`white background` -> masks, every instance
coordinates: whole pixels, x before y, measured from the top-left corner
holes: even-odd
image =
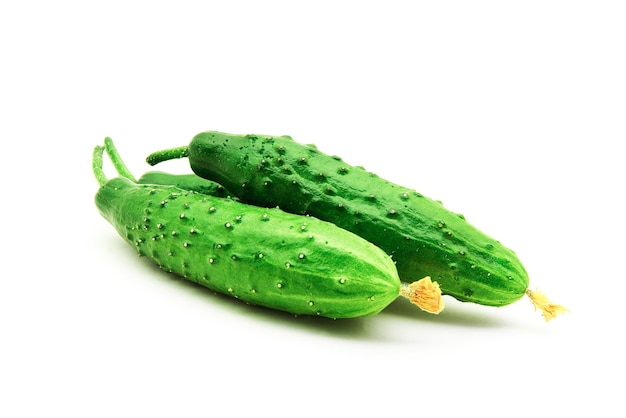
[[[2,275],[0,291],[0,416],[130,417],[165,416],[406,416],[623,416],[625,256],[623,143],[626,136],[626,14],[622,1],[472,1],[406,2],[388,1],[247,2],[70,2],[7,1],[0,6],[0,135],[2,139]],[[349,320],[300,317],[251,307],[171,278],[140,258],[99,215],[92,200],[98,187],[91,171],[91,150],[109,135],[136,176],[150,169],[143,158],[154,150],[187,144],[193,135],[204,130],[290,136],[438,200],[517,252],[531,275],[531,284],[572,311],[547,324],[526,298],[499,310],[446,299],[447,309],[438,316],[427,315],[398,299],[378,316]],[[161,164],[160,169],[188,173],[185,160]]]

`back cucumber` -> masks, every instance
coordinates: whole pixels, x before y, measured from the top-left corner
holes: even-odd
[[[149,184],[168,185],[175,186],[182,189],[217,197],[228,197],[237,200],[235,196],[218,183],[205,179],[194,174],[176,174],[160,171],[150,171],[143,174],[136,182],[140,184]]]
[[[439,283],[442,293],[463,301],[492,306],[503,306],[518,300],[526,294],[530,295],[528,274],[516,254],[496,240],[488,236],[469,223],[462,215],[449,211],[440,203],[413,190],[388,181],[362,168],[348,164],[338,157],[324,154],[314,146],[297,143],[290,136],[238,135],[212,131],[197,134],[189,145],[153,153],[146,160],[152,165],[169,159],[189,157],[190,167],[197,175],[221,184],[244,202],[264,207],[278,206],[283,210],[297,214],[307,214],[333,223],[370,241],[392,256],[401,278],[410,281],[420,277],[429,276]],[[552,305],[543,311],[547,321],[557,314],[549,312]]]
[[[408,284],[400,282],[394,263],[386,253],[371,243],[333,224],[312,217],[295,215],[275,208],[270,209],[244,204],[229,198],[223,198],[186,190],[170,185],[136,183],[126,168],[111,141],[108,137],[104,145],[94,148],[93,170],[100,187],[94,200],[100,213],[139,254],[150,259],[163,269],[220,293],[233,296],[244,302],[297,314],[318,315],[333,318],[346,318],[377,314],[400,295],[418,302],[425,297],[422,289],[426,287],[432,292],[429,280]],[[102,152],[106,149],[120,176],[107,180],[102,168]]]

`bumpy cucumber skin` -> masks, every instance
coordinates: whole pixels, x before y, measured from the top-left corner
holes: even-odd
[[[217,197],[228,197],[236,199],[231,193],[218,183],[205,179],[194,174],[175,174],[159,171],[150,171],[143,174],[136,182],[143,184],[172,185],[185,190],[193,191],[204,194]]]
[[[232,199],[212,197],[169,186],[137,184],[121,176],[108,181],[97,192],[95,202],[101,215],[111,223],[120,235],[136,249],[139,255],[148,257],[166,271],[172,272],[217,292],[233,296],[247,303],[285,311],[299,315],[318,315],[333,318],[346,318],[377,314],[399,295],[400,283],[393,261],[381,250],[365,240],[334,225],[311,217],[298,216],[276,209],[266,209],[242,204]]]
[[[518,300],[524,295],[529,283],[528,273],[514,252],[468,223],[462,215],[447,210],[440,202],[430,199],[415,191],[387,181],[361,167],[351,166],[338,157],[326,155],[310,145],[303,145],[286,136],[238,135],[209,131],[195,135],[188,148],[188,156],[192,170],[200,176],[217,182],[230,190],[244,202],[267,207],[279,206],[283,210],[299,214],[308,214],[333,223],[368,240],[381,248],[394,258],[401,280],[412,281],[427,276],[438,282],[443,293],[459,300],[491,306],[503,306]]]

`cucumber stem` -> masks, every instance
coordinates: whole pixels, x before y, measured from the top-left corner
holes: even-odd
[[[417,281],[410,283],[402,283],[400,290],[400,295],[408,299],[423,310],[433,314],[439,314],[444,308],[444,304],[440,288],[438,282],[433,282],[429,276],[427,276]]]
[[[110,159],[119,175],[125,177],[131,181],[136,182],[136,180],[122,159],[110,137],[106,137],[104,141],[104,146],[107,153]]]
[[[559,314],[566,313],[570,311],[562,305],[555,304],[548,300],[548,299],[544,294],[537,290],[533,291],[527,288],[526,294],[530,299],[536,309],[539,309],[542,313],[546,322],[548,322],[553,319]]]
[[[146,159],[147,163],[153,166],[161,162],[169,160],[183,158],[188,157],[188,145],[159,151],[151,153]]]
[[[96,146],[93,151],[92,168],[97,181],[100,187],[104,186],[108,180],[103,170],[103,158],[104,146]]]

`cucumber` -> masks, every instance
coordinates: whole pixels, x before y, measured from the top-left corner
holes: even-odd
[[[212,131],[197,134],[188,145],[152,153],[146,159],[151,166],[168,159],[189,157],[190,167],[197,175],[223,185],[244,202],[262,207],[278,206],[283,210],[297,214],[306,214],[333,223],[370,241],[392,256],[401,278],[410,281],[419,277],[430,276],[439,284],[442,294],[449,295],[460,301],[490,306],[505,306],[522,298],[525,294],[536,300],[528,289],[529,277],[523,265],[515,253],[468,222],[463,215],[447,210],[442,204],[413,190],[388,181],[362,168],[348,164],[338,157],[325,154],[313,146],[298,143],[288,136],[238,135]],[[557,304],[554,313],[548,312],[551,306],[542,310],[547,321],[561,311]]]
[[[147,184],[171,185],[182,189],[217,197],[228,197],[237,200],[237,198],[222,186],[219,184],[205,179],[194,174],[176,174],[160,171],[150,171],[143,174],[136,183]]]
[[[428,303],[438,305],[433,314],[442,309],[439,287],[428,278],[409,284],[401,282],[393,261],[385,252],[369,242],[333,224],[311,217],[292,214],[276,208],[268,209],[244,204],[232,199],[208,195],[165,184],[140,184],[134,180],[116,151],[111,138],[106,138],[104,146],[94,147],[93,170],[100,187],[95,196],[95,203],[100,213],[139,254],[150,259],[161,268],[219,293],[232,296],[246,303],[284,311],[299,315],[317,315],[332,318],[348,318],[377,314],[400,295],[410,299],[418,305],[431,295]],[[102,169],[102,156],[105,148],[120,176],[108,180]],[[156,176],[161,180],[169,176]]]

